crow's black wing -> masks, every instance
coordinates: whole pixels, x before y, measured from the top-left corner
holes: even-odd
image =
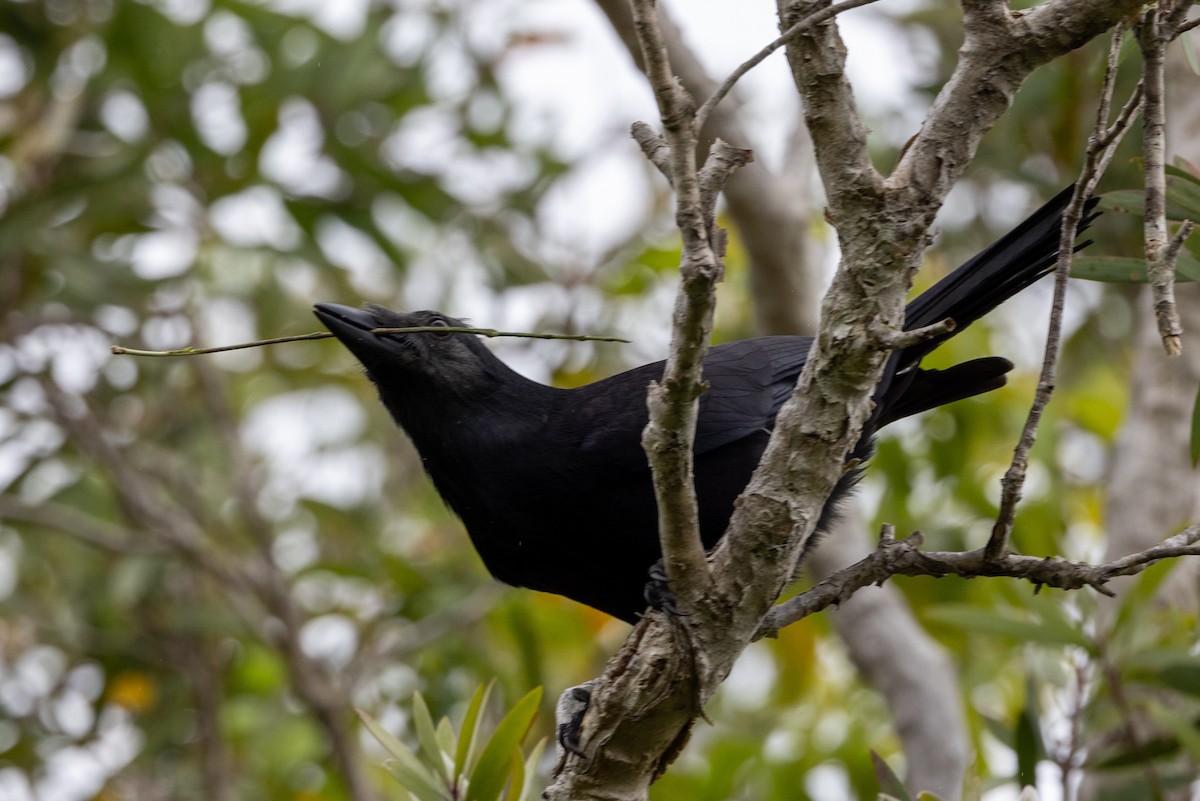
[[[705,361],[704,378],[710,387],[701,398],[695,445],[695,453],[702,454],[760,431],[773,428],[777,412],[790,395],[805,362],[812,342],[810,337],[788,336],[771,336],[733,342],[712,348]]]
[[[776,413],[790,394],[812,343],[810,337],[776,336],[731,342],[714,347],[705,359],[704,378],[710,387],[701,397],[695,445],[697,456],[773,426]],[[648,419],[645,397],[649,382],[661,379],[665,363],[655,362],[573,390],[564,411],[569,419],[567,426],[580,433],[575,439],[583,453],[603,459],[613,467],[630,468],[646,466],[639,439]]]

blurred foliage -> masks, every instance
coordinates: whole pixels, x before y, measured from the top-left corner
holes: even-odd
[[[368,729],[390,756],[388,768],[415,801],[450,801],[461,798],[471,801],[532,801],[542,795],[537,770],[547,740],[543,738],[525,755],[520,746],[536,715],[542,688],[535,688],[513,706],[488,735],[478,727],[481,710],[485,709],[493,686],[476,689],[457,733],[445,716],[435,726],[424,698],[417,692],[413,698],[413,718],[420,748],[419,755],[367,714],[360,713]]]
[[[428,766],[432,719],[473,717],[472,690],[494,679],[509,699],[536,687],[566,688],[596,674],[626,627],[562,599],[495,587],[349,356],[333,342],[312,342],[201,359],[139,360],[109,356],[110,342],[158,349],[312,331],[313,301],[439,305],[484,325],[636,336],[636,346],[526,342],[497,345],[525,370],[570,386],[662,355],[677,253],[656,197],[644,228],[591,259],[557,255],[540,226],[549,192],[573,172],[544,140],[520,134],[500,72],[521,49],[554,46],[554,31],[487,23],[514,17],[521,1],[367,4],[361,20],[335,4],[185,0],[0,2],[0,114],[0,517],[0,797],[344,799],[356,794],[346,766],[356,764],[383,793],[396,793],[352,715],[359,707],[385,732],[416,731]],[[1146,601],[1169,564],[1143,576],[1111,625],[1098,624],[1090,595],[1034,594],[1015,581],[901,580],[896,582],[960,667],[977,757],[970,783],[982,790],[1012,782],[1033,760],[1126,771],[1134,788],[1151,758],[1164,785],[1197,761],[1195,618]],[[874,798],[881,786],[872,753],[894,767],[901,757],[881,701],[859,681],[821,615],[750,649],[679,762],[653,791],[662,800]],[[1022,551],[1079,558],[1097,553],[1104,468],[1125,407],[1130,313],[1123,294],[1085,289],[1087,313],[1069,336],[1059,396],[1043,427],[1017,529]],[[935,548],[978,546],[995,512],[996,488],[1033,388],[1026,372],[1003,390],[905,422],[882,439],[862,495],[901,530],[925,526]],[[991,218],[998,199],[1049,195],[1070,177],[1092,110],[1100,52],[1093,47],[1036,72],[1004,123],[986,139],[967,188],[971,213],[947,226],[923,284],[1016,220]],[[932,87],[944,77],[957,46],[953,4],[932,1],[898,22],[926,46]],[[1063,721],[1094,731],[1121,729],[1117,695],[1168,734],[1135,748],[1118,737],[1102,754],[1072,752]],[[938,351],[937,365],[1014,347],[1002,330],[1028,308],[1017,302]],[[733,231],[718,336],[752,335],[744,254]],[[1122,229],[1105,221],[1093,252],[1120,253]],[[448,754],[470,733],[438,723],[431,738]],[[1119,162],[1113,186],[1134,186],[1136,166]],[[884,165],[904,139],[875,143]],[[552,733],[546,701],[534,734]],[[248,582],[221,578],[244,568]]]

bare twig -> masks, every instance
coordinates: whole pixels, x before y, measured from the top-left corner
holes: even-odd
[[[700,613],[688,618],[667,618],[675,624],[663,626],[659,615],[648,615],[611,661],[594,693],[581,743],[591,758],[585,762],[570,757],[545,797],[552,799],[579,798],[601,784],[649,783],[676,757],[702,701],[720,681],[699,661],[705,657],[692,640],[691,628],[701,626],[707,615],[695,606],[711,590],[712,578],[700,534],[693,471],[693,442],[700,395],[705,387],[700,373],[712,330],[716,283],[723,277],[722,253],[724,236],[713,220],[716,196],[728,175],[751,158],[749,152],[718,144],[701,173],[696,164],[697,132],[692,99],[673,74],[653,0],[634,0],[631,10],[646,73],[657,101],[664,129],[661,138],[644,125],[634,126],[634,134],[651,160],[666,175],[675,193],[676,222],[682,237],[681,282],[674,307],[671,348],[661,381],[651,385],[648,395],[649,420],[641,439],[650,464],[657,507],[660,544],[667,576],[680,607]],[[627,725],[637,732],[636,739],[620,736]]]
[[[813,216],[811,145],[805,125],[795,124],[787,146],[789,155],[781,171],[762,168],[737,172],[723,192],[725,212],[738,231],[751,265],[751,287],[755,297],[754,314],[761,333],[810,333],[816,330],[819,296],[824,283],[818,257],[819,243],[808,235]],[[659,20],[676,75],[693,97],[709,97],[718,86],[668,13],[660,9]],[[723,102],[714,108],[700,133],[742,146],[754,146],[757,132],[747,128],[737,111],[742,104],[736,86]],[[636,38],[628,0],[595,0],[595,5],[602,11],[640,68],[640,46]]]
[[[1045,586],[1071,591],[1089,586],[1105,595],[1113,594],[1104,586],[1114,578],[1138,573],[1157,561],[1184,556],[1200,556],[1200,524],[1196,524],[1154,547],[1108,563],[1095,565],[1087,563],[1006,553],[995,559],[989,558],[984,549],[961,552],[927,552],[919,550],[924,538],[919,531],[902,540],[895,540],[884,534],[872,554],[779,606],[764,618],[757,637],[772,636],[780,629],[830,606],[839,604],[864,587],[882,582],[896,575],[943,577],[949,575],[971,578],[982,576],[1023,578],[1038,587]]]
[[[631,135],[641,148],[648,159],[673,186],[674,179],[671,164],[671,148],[666,139],[645,122],[637,121],[631,125]]]
[[[698,109],[695,116],[697,129],[702,128],[713,108],[725,98],[740,78],[797,35],[845,11],[874,3],[878,0],[843,0],[843,2],[827,6],[810,14],[792,25],[781,35],[734,70],[726,79]]]
[[[1110,112],[1116,83],[1114,75],[1123,31],[1119,26],[1113,35],[1095,125],[1089,138],[1084,161],[1074,194],[1063,215],[1052,305],[1042,368],[1035,396],[1009,467],[1001,481],[1002,489],[999,511],[984,553],[989,560],[999,560],[1008,550],[1017,505],[1020,499],[1027,472],[1029,454],[1034,444],[1042,415],[1053,393],[1056,381],[1066,289],[1074,254],[1074,243],[1086,203],[1109,164],[1119,142],[1131,125],[1137,105],[1131,101],[1124,106],[1117,120],[1110,127],[1107,117]]]
[[[159,543],[152,540],[148,541],[131,535],[129,531],[108,521],[85,513],[75,508],[53,502],[43,502],[35,506],[29,505],[8,494],[0,494],[0,519],[28,523],[50,531],[66,533],[83,542],[111,553],[126,554],[163,554],[167,550]]]
[[[1148,5],[1137,24],[1137,40],[1142,55],[1144,92],[1143,113],[1143,150],[1145,193],[1144,236],[1148,280],[1152,289],[1154,309],[1163,346],[1168,355],[1178,355],[1182,350],[1182,328],[1175,300],[1174,282],[1175,262],[1168,258],[1169,246],[1166,215],[1165,146],[1165,94],[1164,75],[1165,51],[1178,26],[1173,9],[1157,3]]]
[[[587,335],[573,335],[546,333],[512,332],[480,328],[439,326],[418,326],[403,328],[381,328],[371,329],[370,334],[408,334],[412,333],[453,334],[472,334],[491,338],[500,337],[529,338],[551,340],[591,341],[630,343],[629,340],[614,337]],[[128,355],[150,357],[163,357],[203,355],[291,342],[323,339],[333,337],[332,332],[323,331],[237,344],[205,348],[186,347],[179,349],[162,351],[142,350],[116,345],[111,346],[111,352],[116,355]]]
[[[701,369],[712,327],[716,283],[723,277],[723,267],[713,245],[714,221],[705,217],[696,160],[697,130],[692,99],[675,77],[652,0],[636,0],[631,7],[648,79],[657,101],[669,160],[656,165],[668,168],[676,199],[676,221],[682,237],[681,282],[674,310],[671,348],[661,383],[652,384],[648,397],[650,419],[642,438],[652,469],[659,512],[659,529],[664,565],[673,589],[687,607],[708,587],[710,577],[700,534],[694,483],[692,449],[699,396],[703,390]]]
[[[880,347],[891,350],[897,350],[907,348],[955,330],[956,325],[954,320],[948,318],[931,325],[910,330],[901,330],[886,326],[877,321],[869,327],[868,332]]]
[[[733,146],[718,138],[714,143],[707,159],[699,175],[699,184],[701,212],[706,221],[715,221],[717,199],[733,173],[753,160],[753,155],[750,150]],[[709,223],[711,245],[715,249],[717,257],[723,257],[725,253],[724,232],[713,222]]]

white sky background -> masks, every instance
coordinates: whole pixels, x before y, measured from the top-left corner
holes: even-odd
[[[470,4],[469,35],[503,36],[510,32],[555,34],[562,42],[509,50],[499,72],[505,91],[516,106],[512,135],[552,143],[559,157],[576,165],[539,208],[540,246],[553,263],[587,262],[628,237],[649,215],[650,180],[661,180],[647,169],[627,130],[635,119],[657,124],[657,112],[644,82],[598,10],[587,0],[484,0]],[[850,53],[848,67],[861,106],[871,117],[890,120],[878,134],[899,143],[916,131],[926,108],[911,88],[932,56],[923,43],[900,37],[877,9],[867,6],[838,19]],[[777,35],[773,2],[731,4],[714,0],[664,0],[666,7],[718,81]],[[762,135],[753,145],[758,160],[768,167],[778,166],[784,141],[799,115],[795,92],[782,55],[777,53],[740,81],[739,90],[745,100],[746,128]],[[281,186],[305,185],[315,192],[336,192],[336,168],[322,162],[312,131],[310,110],[299,100],[288,111],[291,128],[275,144],[263,169]],[[297,235],[283,216],[278,194],[262,186],[221,202],[208,211],[210,222],[232,242],[247,237],[284,247]],[[172,221],[189,219],[188,198],[166,195],[157,201],[165,221],[162,231],[142,238],[132,254],[136,268],[149,276],[175,275],[189,267],[197,244],[185,226]],[[553,298],[543,294],[513,292],[511,308],[498,308],[468,273],[453,278],[453,310],[482,318],[493,309],[503,319],[486,318],[487,325],[519,328]],[[274,0],[276,9],[309,17],[336,35],[356,35],[363,23],[365,0],[333,3],[322,0]],[[231,87],[214,86],[196,95],[194,114],[218,146],[238,147],[238,120],[229,117]],[[274,435],[269,420],[287,415],[276,410],[249,417],[247,441],[270,462],[316,464],[316,459],[285,458],[293,439]],[[278,476],[286,486],[332,486],[329,475],[371,469],[384,457],[376,448],[357,451],[333,449],[335,461],[306,481],[300,476]],[[403,290],[419,306],[421,296],[437,297],[445,277],[444,265],[430,262],[427,274],[416,271]],[[19,64],[0,40],[0,97],[22,84]],[[351,263],[378,264],[378,256],[345,232],[330,232]],[[637,324],[660,327],[644,337],[652,348],[665,349],[671,297],[662,296],[662,313]],[[828,770],[815,779],[810,793],[832,800],[844,797],[844,777]],[[760,684],[755,658],[744,659],[729,680],[729,693]],[[316,413],[345,399],[313,392],[293,404],[295,414]],[[181,19],[195,19],[207,9],[204,0],[162,0]],[[0,796],[33,799],[34,788],[16,788],[14,776],[0,774]],[[137,100],[126,97],[114,101],[129,106],[113,119],[133,120],[127,135],[136,136]],[[76,371],[96,373],[107,357],[100,342],[97,360],[82,360]],[[225,21],[209,34],[237,42],[239,29]],[[388,271],[366,267],[361,277],[365,285],[378,286]],[[92,786],[83,782],[74,793],[55,785],[60,798],[85,797]],[[319,649],[338,651],[337,632],[326,632]],[[444,65],[446,92],[455,91],[454,63]],[[542,366],[527,358],[513,366],[535,376]],[[1003,790],[987,794],[988,801],[1014,799],[1017,793]],[[910,0],[896,0],[887,6],[895,14],[911,4]],[[231,307],[221,325],[246,315]],[[355,426],[349,424],[342,439],[356,439]],[[129,728],[123,736],[131,744],[137,733]],[[89,386],[86,374],[74,383]],[[322,443],[307,444],[314,454]],[[0,574],[7,561],[0,552]]]

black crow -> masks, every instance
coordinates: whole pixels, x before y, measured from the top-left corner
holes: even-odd
[[[374,334],[371,329],[422,326],[459,326],[462,322],[431,310],[402,313],[371,305],[362,310],[323,302],[314,313],[361,362],[395,421],[410,436],[439,494],[462,521],[485,564],[497,579],[512,585],[563,595],[632,623],[645,608],[644,591],[650,569],[660,558],[655,497],[640,437],[647,420],[646,386],[661,377],[665,363],[654,362],[576,389],[558,389],[521,377],[492,354],[476,336],[457,334]],[[951,318],[956,330],[892,354],[875,396],[876,408],[851,458],[866,459],[877,429],[895,420],[1003,386],[1012,363],[1000,357],[978,358],[941,371],[920,369],[919,360],[948,338],[1051,271],[1057,256],[1061,217],[1072,193],[1068,188],[1000,239],[908,304],[905,328],[911,330]],[[791,392],[813,341],[807,336],[770,336],[726,343],[712,348],[703,365],[709,388],[701,398],[695,442],[695,478],[703,543],[710,548],[718,541],[770,435],[777,412]],[[851,471],[827,502],[823,526],[855,480]]]

